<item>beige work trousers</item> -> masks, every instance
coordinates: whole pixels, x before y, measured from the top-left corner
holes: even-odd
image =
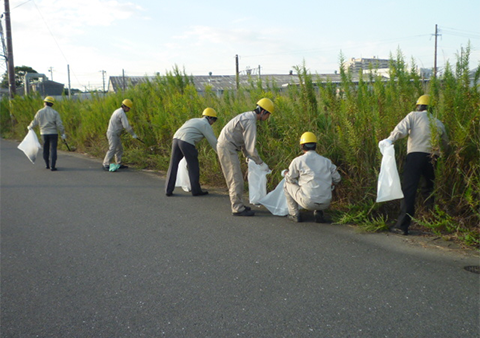
[[[284,189],[285,194],[287,202],[288,209],[290,215],[298,215],[299,211],[299,206],[307,210],[325,210],[330,206],[330,202],[326,203],[317,203],[313,201],[304,193],[299,185],[291,183],[285,182]]]
[[[238,153],[235,146],[231,144],[217,144],[217,151],[219,159],[229,192],[231,204],[231,209],[233,213],[243,211],[245,208],[243,200],[244,184]]]
[[[110,161],[114,155],[117,164],[121,164],[122,157],[123,153],[123,147],[121,142],[120,135],[119,135],[115,133],[108,133],[107,131],[107,137],[109,144],[109,148],[104,159],[103,164],[104,166],[108,166],[110,165]]]

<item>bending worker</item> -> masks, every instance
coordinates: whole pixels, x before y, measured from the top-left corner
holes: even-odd
[[[36,114],[33,120],[27,128],[32,129],[38,125],[40,129],[40,133],[43,141],[43,157],[46,165],[46,169],[50,169],[52,171],[56,171],[57,150],[58,140],[58,131],[60,131],[62,135],[62,140],[66,139],[64,128],[61,118],[58,112],[52,108],[55,101],[53,97],[47,96],[44,100],[44,108],[39,110]],[[50,154],[51,156],[51,163],[50,160]]]
[[[397,222],[390,230],[394,232],[400,232],[404,235],[408,235],[408,229],[415,212],[415,199],[418,186],[421,177],[423,176],[425,180],[425,186],[422,192],[427,207],[432,207],[434,202],[433,194],[435,174],[435,165],[437,160],[440,155],[440,140],[445,148],[448,142],[446,131],[443,123],[428,112],[428,107],[430,103],[430,95],[421,95],[416,102],[416,111],[410,112],[394,129],[388,138],[379,142],[386,142],[391,145],[397,140],[408,136],[407,149],[407,155],[404,167],[402,189],[404,196],[401,205],[401,210]],[[432,135],[432,125],[435,130]],[[434,139],[436,144],[432,144],[432,139]]]
[[[195,196],[200,196],[208,194],[208,191],[203,191],[200,186],[200,171],[198,157],[198,152],[195,146],[201,139],[206,138],[209,143],[216,152],[217,140],[213,132],[211,125],[217,121],[217,114],[215,110],[211,108],[206,108],[202,114],[203,118],[194,118],[187,121],[177,130],[173,137],[171,157],[167,177],[165,191],[167,196],[172,196],[175,186],[177,176],[178,164],[184,156],[187,163],[192,195]]]
[[[124,129],[131,134],[134,139],[139,138],[138,137],[133,130],[128,121],[126,114],[133,106],[133,102],[129,99],[123,99],[121,107],[114,111],[110,119],[107,131],[107,136],[109,144],[109,148],[103,161],[103,168],[105,171],[109,171],[110,160],[115,156],[115,160],[120,169],[128,168],[128,166],[122,165],[123,148],[120,136],[123,129]]]
[[[241,150],[247,158],[251,159],[258,165],[262,165],[263,170],[268,171],[268,167],[259,156],[255,147],[256,141],[256,121],[266,121],[274,111],[274,104],[269,98],[263,98],[257,102],[257,106],[255,110],[239,114],[227,123],[222,130],[218,139],[217,150],[221,166],[229,192],[231,204],[231,209],[234,216],[255,216],[250,207],[244,205],[243,198],[244,182],[239,159],[237,152]]]
[[[328,159],[320,155],[316,152],[317,138],[312,132],[306,132],[301,135],[300,144],[303,155],[296,157],[291,163],[288,170],[285,173],[285,181],[284,190],[287,202],[289,213],[289,219],[296,222],[303,222],[299,210],[299,206],[307,210],[313,210],[316,223],[324,223],[323,211],[330,206],[332,195],[333,185],[339,183],[341,179],[336,166]]]

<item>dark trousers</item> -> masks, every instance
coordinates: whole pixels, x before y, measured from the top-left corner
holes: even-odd
[[[51,164],[51,168],[55,168],[56,164],[57,156],[58,134],[43,134],[45,135],[41,135],[43,140],[43,156],[46,166],[46,167],[50,167],[50,163]],[[50,154],[51,156],[51,162],[49,161],[50,159]]]
[[[434,188],[435,170],[435,165],[437,158],[428,153],[414,152],[407,155],[404,169],[402,187],[404,198],[401,203],[401,210],[397,222],[396,227],[407,231],[415,212],[415,200],[418,187],[421,177],[423,177],[425,182],[422,188],[422,194],[426,207],[432,207],[434,202],[433,192]]]
[[[199,180],[200,173],[198,157],[198,152],[194,145],[177,139],[173,139],[171,157],[169,167],[167,174],[166,185],[165,190],[166,194],[171,194],[175,188],[179,161],[180,162],[184,156],[187,163],[189,176],[191,187],[191,191],[193,195],[200,193],[201,191]]]

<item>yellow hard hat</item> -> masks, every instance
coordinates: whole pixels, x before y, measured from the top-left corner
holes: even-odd
[[[212,108],[208,107],[203,111],[202,115],[205,116],[213,117],[217,117],[217,112]]]
[[[429,105],[430,103],[430,96],[428,95],[423,95],[419,97],[416,103],[416,105]]]
[[[128,107],[128,108],[132,108],[133,106],[133,102],[129,99],[125,99],[122,101],[122,105],[124,105]]]
[[[47,102],[53,104],[55,103],[55,99],[53,97],[49,96],[47,96],[46,98],[45,96],[44,102]]]
[[[317,139],[315,135],[311,132],[307,132],[303,133],[300,139],[300,145],[302,145],[308,143],[317,143]]]
[[[258,106],[270,113],[273,114],[274,110],[274,104],[270,99],[266,98],[261,98],[257,103]]]

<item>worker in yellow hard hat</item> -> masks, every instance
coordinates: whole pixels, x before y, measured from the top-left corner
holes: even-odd
[[[317,223],[322,223],[326,222],[322,211],[329,207],[332,199],[332,192],[334,185],[340,183],[341,177],[332,161],[320,155],[316,152],[317,138],[312,132],[304,132],[300,139],[300,145],[303,155],[296,157],[291,163],[288,169],[283,171],[285,179],[284,191],[286,197],[289,214],[288,218],[295,222],[302,222],[302,218],[298,207],[308,210],[314,210],[314,218]]]
[[[60,130],[62,139],[66,139],[64,127],[60,116],[58,112],[52,108],[56,100],[51,96],[46,96],[44,99],[44,108],[39,110],[36,114],[33,120],[28,127],[29,130],[37,126],[39,126],[43,142],[43,157],[46,165],[46,169],[50,169],[52,172],[57,170],[56,164],[57,158],[58,134]]]
[[[121,169],[128,168],[128,166],[122,164],[123,147],[120,136],[124,128],[134,139],[138,138],[129,123],[126,113],[130,111],[133,107],[133,102],[129,99],[124,99],[122,102],[121,107],[114,111],[110,118],[107,133],[107,137],[109,144],[109,148],[103,161],[103,170],[108,171],[110,170],[110,162],[113,156],[115,156],[115,160],[118,168]]]
[[[232,214],[235,216],[253,216],[254,214],[250,207],[246,206],[243,201],[244,181],[237,152],[241,150],[247,158],[253,160],[257,165],[261,165],[263,170],[269,171],[268,167],[259,156],[255,146],[256,140],[256,121],[266,121],[275,110],[274,104],[269,98],[262,98],[257,103],[255,110],[239,114],[227,123],[222,130],[218,139],[217,150],[221,166],[229,191]]]
[[[167,196],[172,196],[175,188],[179,163],[184,156],[187,163],[189,180],[190,180],[191,192],[193,196],[200,196],[208,194],[208,191],[202,190],[200,184],[200,171],[198,157],[198,152],[195,145],[205,137],[209,143],[216,152],[217,140],[211,126],[217,121],[217,113],[213,108],[207,107],[202,114],[203,118],[194,118],[187,121],[176,131],[173,137],[171,157],[166,181],[165,190]]]
[[[415,198],[419,182],[422,176],[425,180],[425,186],[422,190],[425,201],[426,207],[432,207],[434,202],[433,196],[435,172],[435,165],[436,161],[440,155],[440,144],[445,148],[448,142],[445,127],[442,122],[433,116],[427,111],[430,104],[430,95],[423,95],[418,98],[415,111],[409,113],[394,129],[388,138],[380,141],[379,146],[392,145],[396,140],[404,138],[408,136],[407,149],[407,155],[404,167],[402,189],[404,196],[401,205],[401,209],[399,217],[395,225],[390,228],[391,231],[407,235],[411,220],[415,213]],[[432,144],[432,139],[437,139],[442,141],[437,144]],[[432,138],[432,125],[436,136]]]

